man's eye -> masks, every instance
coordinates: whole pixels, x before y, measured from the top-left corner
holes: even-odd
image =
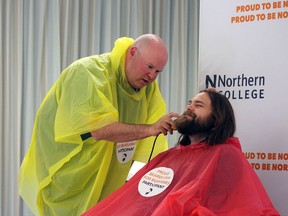
[[[153,66],[149,65],[146,66],[150,69],[153,69]]]
[[[196,104],[195,107],[201,108],[202,106],[203,108],[203,104]]]

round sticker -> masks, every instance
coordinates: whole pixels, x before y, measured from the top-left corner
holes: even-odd
[[[173,169],[164,167],[160,167],[152,170],[148,172],[143,176],[139,182],[138,186],[138,190],[141,195],[145,197],[151,197],[159,194],[163,192],[171,183],[173,179],[174,175]]]
[[[120,163],[126,163],[132,159],[136,148],[136,141],[133,141],[129,142],[117,143],[116,148],[116,152],[117,158]]]

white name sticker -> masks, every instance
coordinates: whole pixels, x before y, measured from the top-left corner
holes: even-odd
[[[126,163],[132,160],[136,147],[136,141],[133,141],[129,142],[117,143],[116,148],[116,152],[117,158],[120,163]]]
[[[151,197],[159,194],[163,192],[171,183],[173,179],[174,175],[173,169],[164,167],[160,167],[152,170],[147,173],[143,176],[139,182],[138,186],[138,190],[141,195],[145,197]]]

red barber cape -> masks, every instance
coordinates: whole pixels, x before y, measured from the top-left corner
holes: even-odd
[[[193,144],[186,146],[178,146],[161,153],[152,160],[136,173],[132,179],[119,189],[83,214],[84,216],[160,216],[236,216],[279,215],[270,200],[261,182],[242,152],[240,144],[237,138],[229,138],[225,143],[213,146],[208,145],[207,143]]]

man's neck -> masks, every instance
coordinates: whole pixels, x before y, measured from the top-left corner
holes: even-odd
[[[192,145],[193,144],[202,142],[206,140],[206,134],[197,134],[195,135],[190,135],[189,137]]]

